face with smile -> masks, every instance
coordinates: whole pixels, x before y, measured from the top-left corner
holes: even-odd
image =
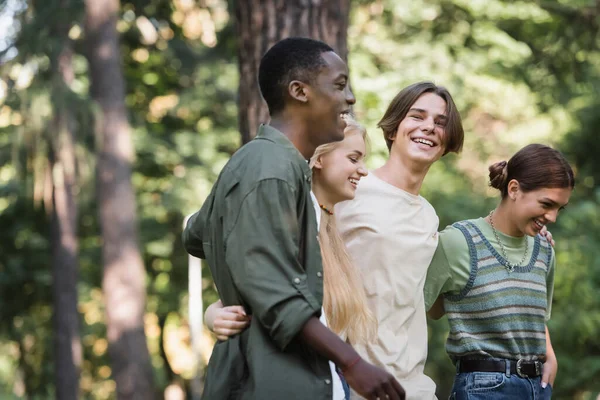
[[[428,167],[436,161],[441,158],[445,151],[445,129],[447,121],[446,108],[446,102],[439,95],[432,93],[425,93],[419,97],[417,101],[411,106],[405,117],[400,123],[395,134],[390,151],[391,156],[396,156],[403,160],[407,160]]]
[[[516,180],[512,180],[508,186],[508,195],[512,201],[512,212],[510,213],[513,224],[518,231],[525,235],[534,236],[538,234],[544,225],[555,222],[559,213],[568,203],[572,190],[571,188],[543,188],[527,192],[523,192],[520,188]]]
[[[314,175],[313,188],[320,202],[325,203],[329,206],[332,206],[339,202],[355,198],[355,192],[361,178],[368,174],[364,164],[364,159],[366,151],[365,141],[360,132],[350,131],[346,135],[343,141],[336,143],[333,150],[317,156],[313,166]]]
[[[343,60],[335,52],[324,52],[322,57],[326,64],[311,84],[306,86],[310,109],[310,120],[313,127],[310,131],[314,133],[311,142],[317,146],[332,142],[344,140],[344,131],[345,125],[344,116],[350,112],[350,108],[355,102],[354,96],[348,85],[348,69]]]

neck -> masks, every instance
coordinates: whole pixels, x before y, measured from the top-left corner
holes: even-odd
[[[332,199],[330,195],[326,189],[321,185],[318,176],[318,172],[314,170],[313,175],[313,181],[312,190],[320,206],[324,207],[329,211],[333,212],[334,207],[339,201]]]
[[[306,160],[311,158],[317,146],[309,142],[307,132],[307,127],[305,122],[294,116],[294,113],[289,111],[283,111],[282,113],[271,117],[271,121],[269,125],[283,133],[287,137]]]
[[[504,199],[496,208],[493,212],[492,219],[494,228],[498,231],[509,236],[518,237],[522,237],[524,235],[511,220],[511,213],[507,204]],[[488,215],[488,222],[490,222]]]
[[[377,177],[390,184],[396,187],[414,195],[418,195],[425,177],[429,169],[430,165],[424,168],[422,165],[417,165],[414,163],[404,162],[398,157],[390,156],[385,164],[374,172]]]

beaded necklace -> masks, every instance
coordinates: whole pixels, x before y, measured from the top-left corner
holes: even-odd
[[[327,214],[332,216],[333,214],[333,212],[331,211],[322,204],[319,204],[320,208],[327,213]]]

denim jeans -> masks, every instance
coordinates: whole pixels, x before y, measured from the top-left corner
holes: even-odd
[[[460,373],[456,375],[450,398],[450,400],[540,400],[551,399],[552,389],[550,385],[545,388],[541,388],[541,377],[531,378],[523,378],[513,374],[509,375],[505,373],[495,372],[470,372],[466,373]]]

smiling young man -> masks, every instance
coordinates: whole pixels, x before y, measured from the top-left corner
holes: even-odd
[[[329,360],[343,370],[346,380],[355,391],[369,398],[403,399],[403,389],[389,373],[364,361],[353,349],[319,321],[323,295],[322,266],[317,238],[316,218],[310,195],[311,171],[307,162],[319,145],[344,139],[344,116],[356,100],[348,86],[347,66],[330,47],[319,41],[301,38],[290,38],[276,43],[263,57],[259,70],[259,85],[271,116],[271,124],[261,126],[257,138],[240,149],[225,166],[201,210],[190,218],[182,237],[187,251],[194,256],[207,259],[223,305],[242,305],[248,315],[252,315],[250,326],[242,333],[216,345],[209,363],[203,399],[287,399],[342,400],[344,395],[334,389],[340,378],[330,367]]]
[[[358,352],[370,362],[385,368],[397,378],[406,390],[406,398],[414,400],[430,400],[435,398],[435,384],[423,371],[427,355],[427,328],[423,290],[426,273],[437,246],[439,220],[432,206],[419,193],[424,179],[431,165],[447,153],[461,151],[464,136],[461,119],[451,96],[447,90],[428,82],[420,82],[405,88],[393,99],[380,123],[390,154],[386,163],[361,180],[354,200],[341,203],[336,207],[339,228],[356,266],[361,270],[370,308],[375,314],[378,324],[377,340],[369,344],[355,346]]]

